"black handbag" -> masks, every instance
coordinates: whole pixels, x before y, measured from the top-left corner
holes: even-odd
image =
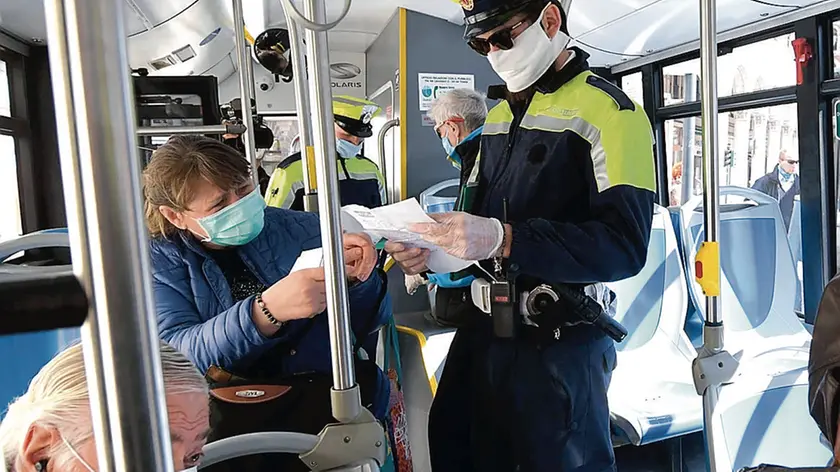
[[[209,369],[206,375],[211,387],[210,403],[211,417],[211,429],[210,442],[238,435],[259,432],[296,432],[316,435],[328,424],[337,422],[332,416],[330,393],[333,377],[329,374],[312,372],[293,375],[275,379],[262,379],[258,381],[238,377],[214,366]],[[256,455],[232,459],[203,469],[210,472],[270,471],[307,472],[309,468],[295,455],[278,453]],[[356,378],[360,388],[362,404],[371,410],[379,382],[379,369],[374,362],[366,360],[355,360]]]

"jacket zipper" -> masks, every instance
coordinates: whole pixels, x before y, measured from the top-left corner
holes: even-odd
[[[508,167],[511,159],[512,151],[516,138],[518,134],[519,126],[526,115],[533,97],[532,97],[522,106],[522,112],[514,116],[514,118],[511,123],[511,128],[508,137],[504,158],[502,162],[500,173],[496,177],[485,197],[486,200],[494,194]]]

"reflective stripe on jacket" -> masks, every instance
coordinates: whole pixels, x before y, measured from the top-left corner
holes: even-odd
[[[336,163],[338,167],[339,189],[342,206],[355,204],[370,208],[381,206],[386,201],[384,178],[374,162],[364,157],[359,157],[348,159],[337,157]],[[280,163],[273,173],[265,195],[266,204],[273,207],[297,210],[303,210],[304,179],[300,152],[290,156]]]
[[[512,245],[508,262],[512,275],[526,278],[525,285],[541,283],[589,284],[623,279],[638,273],[645,263],[651,228],[656,183],[653,153],[653,134],[645,111],[617,87],[589,71],[585,52],[574,48],[575,57],[559,71],[547,73],[538,83],[530,101],[514,103],[504,100],[490,111],[484,129],[478,162],[462,196],[463,208],[477,215],[503,219],[503,200],[508,200],[508,221],[512,226]]]

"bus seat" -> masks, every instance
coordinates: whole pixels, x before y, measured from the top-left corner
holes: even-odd
[[[688,303],[688,307],[685,322],[684,330],[695,349],[699,349],[702,345],[702,330],[704,322],[702,315],[697,310],[693,303]],[[668,208],[672,224],[680,251],[679,252],[682,264],[687,264],[682,249],[684,246],[682,242],[682,238],[680,222],[680,207],[677,206]]]
[[[804,313],[803,286],[803,276],[802,272],[803,256],[801,226],[801,204],[799,195],[794,196],[794,204],[790,224],[788,231],[788,238],[794,261],[796,274],[796,287],[794,309],[800,313]]]
[[[428,416],[449,348],[455,334],[455,328],[443,327],[426,318],[426,312],[395,314],[397,325],[400,355],[403,374],[402,384],[408,424],[408,436],[412,451],[412,459],[416,470],[430,470],[428,447]]]
[[[807,365],[811,336],[804,328],[794,311],[796,273],[790,248],[778,204],[774,199],[755,190],[738,187],[721,187],[720,196],[734,198],[738,203],[721,203],[720,214],[721,300],[725,334],[725,348],[732,354],[741,353],[741,364],[750,363],[749,369],[758,368],[755,363],[762,363],[769,372],[781,372]],[[687,273],[692,273],[697,250],[704,238],[702,196],[696,196],[680,208],[680,223]],[[690,299],[705,320],[705,297],[698,283],[693,278],[688,282]]]
[[[7,405],[15,398],[24,393],[31,380],[45,364],[58,353],[80,337],[80,329],[74,328],[0,336],[0,359],[15,359],[15,362],[4,362],[4,381],[0,383],[0,419],[4,416]],[[6,263],[9,258],[23,251],[60,247],[69,248],[70,244],[66,229],[52,229],[28,234],[15,239],[0,242],[0,283],[4,279],[24,274],[41,273],[57,270],[56,266],[25,265]],[[25,357],[19,354],[26,353]]]
[[[688,301],[687,285],[675,233],[668,210],[656,206],[646,264],[638,275],[621,281],[607,284],[616,293],[618,305],[616,317],[628,330],[628,337],[616,346],[618,359],[608,394],[613,426],[634,445],[642,445],[702,430],[702,403],[694,388],[691,372],[691,365],[696,353],[683,329]]]
[[[446,190],[452,189],[456,193],[460,185],[460,179],[456,178],[440,182],[424,190],[419,196],[419,202],[422,208],[428,213],[441,213],[453,211],[457,197],[442,196],[438,194],[442,194]]]
[[[722,460],[723,470],[737,471],[744,467],[762,464],[777,464],[789,467],[824,467],[832,461],[832,450],[821,439],[821,432],[810,416],[808,406],[808,373],[806,367],[775,375],[769,375],[753,372],[743,373],[738,382],[721,387],[718,401],[711,415],[710,431],[714,440],[715,457]]]

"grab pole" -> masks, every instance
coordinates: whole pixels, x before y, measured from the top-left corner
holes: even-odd
[[[49,53],[54,88],[62,174],[74,268],[91,306],[83,331],[83,345],[87,378],[90,388],[91,411],[100,470],[123,472],[138,470],[173,472],[173,463],[151,282],[151,267],[140,199],[140,165],[137,153],[133,95],[129,74],[122,2],[103,2],[96,0],[52,0],[47,2]]]
[[[731,354],[724,350],[723,327],[720,295],[719,204],[718,107],[717,80],[717,53],[716,0],[700,0],[700,37],[702,136],[704,234],[705,240],[697,252],[695,260],[695,277],[706,295],[706,313],[703,331],[703,345],[692,365],[695,389],[703,397],[704,429],[709,470],[713,472],[731,470],[731,465],[725,462],[720,452],[726,438],[716,437],[714,431],[714,417],[721,385],[729,381],[737,369],[738,363]],[[693,185],[691,181],[683,185]]]
[[[318,213],[318,202],[316,193],[317,185],[314,166],[315,158],[311,121],[312,117],[310,103],[309,90],[307,84],[307,73],[303,42],[301,41],[299,26],[293,21],[291,16],[283,9],[285,13],[291,46],[291,55],[293,71],[293,82],[295,94],[296,106],[298,113],[299,134],[304,190],[303,200],[304,211]]]

